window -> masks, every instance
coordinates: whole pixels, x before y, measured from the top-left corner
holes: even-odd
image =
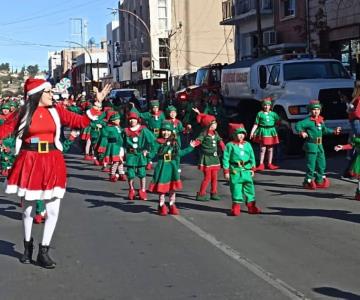
[[[282,15],[283,18],[294,16],[295,16],[296,4],[296,0],[279,0],[281,1]]]
[[[168,28],[167,19],[167,0],[158,0],[158,14],[159,26],[159,30],[165,30]]]
[[[163,39],[159,39],[159,59],[160,69],[168,69],[169,67],[169,63],[168,65],[169,59],[169,47],[168,45],[169,39],[161,38]]]
[[[269,84],[272,85],[279,85],[280,68],[280,65],[278,64],[274,65],[271,68],[269,79]]]

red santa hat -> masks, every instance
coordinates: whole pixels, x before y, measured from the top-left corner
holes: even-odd
[[[229,134],[231,137],[236,134],[242,133],[246,134],[247,133],[245,128],[243,124],[241,123],[229,123],[228,127],[229,133]]]
[[[127,118],[128,120],[133,119],[135,119],[139,121],[140,119],[138,114],[134,112],[129,112],[127,116]]]
[[[47,88],[50,89],[52,88],[51,84],[47,81],[43,79],[32,78],[28,78],[25,83],[24,86],[24,95],[29,96],[41,91]]]
[[[199,114],[198,114],[196,119],[199,124],[203,127],[209,127],[212,123],[216,122],[216,118],[214,116],[206,114],[201,113]]]

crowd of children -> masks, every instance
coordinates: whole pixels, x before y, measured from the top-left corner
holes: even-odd
[[[175,204],[176,200],[176,192],[182,188],[180,159],[197,148],[198,168],[204,174],[196,197],[196,201],[222,200],[218,190],[218,173],[223,167],[225,179],[229,181],[232,200],[231,215],[238,216],[241,210],[240,204],[245,202],[250,214],[262,213],[255,203],[254,173],[265,169],[274,170],[280,168],[273,163],[274,148],[279,142],[276,127],[281,121],[280,117],[272,110],[273,102],[271,98],[267,98],[262,101],[262,109],[257,115],[249,136],[243,124],[229,123],[221,105],[218,95],[210,94],[206,105],[200,109],[192,102],[182,112],[184,125],[177,117],[177,108],[171,104],[162,111],[158,100],[149,100],[149,112],[140,112],[130,103],[127,109],[115,107],[108,101],[103,103],[102,114],[80,133],[80,138],[85,155],[84,159],[102,167],[103,171],[108,172],[110,182],[128,181],[128,200],[148,200],[147,191],[159,195],[158,213],[162,216],[169,214],[178,215],[179,211]],[[325,175],[326,160],[322,140],[323,134],[340,134],[340,127],[334,130],[327,128],[321,115],[321,104],[314,100],[309,103],[310,116],[296,124],[296,129],[304,141],[304,149],[306,156],[306,175],[302,186],[307,189],[328,188],[331,182]],[[11,135],[1,140],[0,152],[1,174],[6,177],[15,157],[15,140]],[[91,100],[84,92],[76,100],[69,96],[61,102],[66,109],[81,115],[93,105]],[[22,98],[1,99],[1,107],[0,126],[9,119],[18,108]],[[338,145],[335,150],[356,149],[360,148],[360,137],[355,137],[350,145]],[[69,138],[61,141],[66,152],[79,133],[71,132]],[[39,200],[35,222],[42,222],[46,215]],[[351,169],[355,177],[360,177],[360,158],[357,156]],[[250,141],[260,145],[259,163],[256,167],[256,160]],[[146,182],[146,170],[155,169],[148,188]],[[360,183],[354,198],[360,201]],[[169,195],[169,206],[166,205],[165,196]],[[210,184],[210,198],[207,193],[207,189]],[[134,181],[139,177],[139,185]]]

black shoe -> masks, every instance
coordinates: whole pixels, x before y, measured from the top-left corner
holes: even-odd
[[[31,240],[27,242],[27,241],[24,240],[24,253],[22,257],[20,258],[20,262],[24,264],[29,264],[33,262],[32,260],[33,250],[33,238],[31,238]]]
[[[48,253],[49,251],[49,246],[44,246],[40,244],[39,245],[39,250],[37,258],[37,264],[42,267],[44,268],[51,269],[55,268],[56,264],[50,257]]]

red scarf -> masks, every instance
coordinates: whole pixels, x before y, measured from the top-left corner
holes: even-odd
[[[319,115],[318,118],[316,118],[311,116],[310,119],[310,120],[315,122],[316,126],[320,125],[320,124],[324,123],[324,119],[323,117]]]

